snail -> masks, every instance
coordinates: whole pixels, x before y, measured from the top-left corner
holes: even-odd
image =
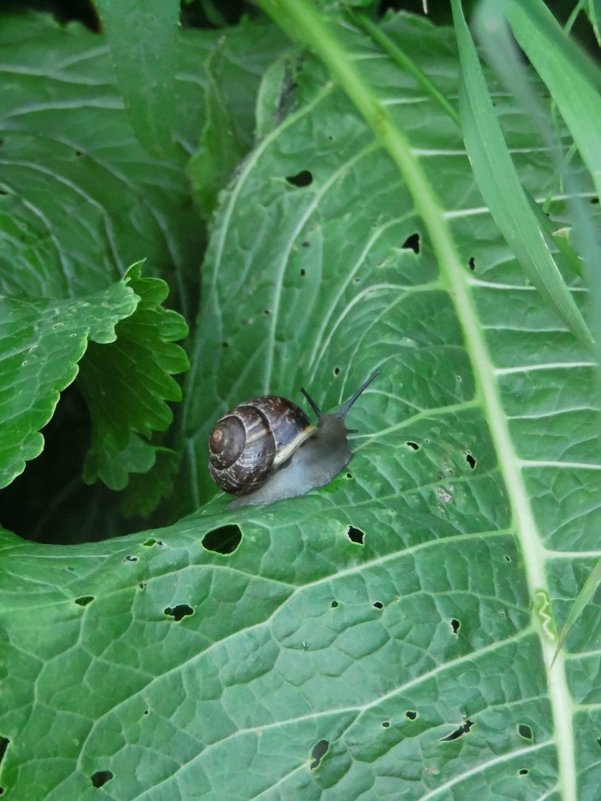
[[[209,472],[216,484],[226,492],[239,496],[229,506],[261,505],[288,498],[303,495],[328,483],[345,468],[351,457],[345,418],[349,410],[378,374],[376,369],[363,383],[336,411],[324,415],[306,390],[300,389],[318,419],[314,426],[303,410],[291,401],[279,396],[259,396],[240,404],[218,420],[209,437]]]

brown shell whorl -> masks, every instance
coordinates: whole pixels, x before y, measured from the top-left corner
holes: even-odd
[[[213,479],[224,491],[235,494],[244,494],[254,491],[264,482],[271,471],[289,459],[294,452],[313,430],[305,413],[293,403],[279,396],[260,396],[241,404],[218,421],[209,438],[209,470]]]

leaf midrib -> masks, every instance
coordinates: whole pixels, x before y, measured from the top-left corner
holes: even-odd
[[[463,332],[465,345],[473,369],[476,391],[488,423],[512,512],[512,518],[524,558],[525,573],[530,599],[542,590],[550,598],[548,582],[545,572],[545,551],[530,503],[502,404],[489,350],[477,314],[475,303],[442,208],[409,144],[369,85],[356,68],[355,63],[312,5],[305,0],[278,0],[270,3],[259,0],[261,7],[285,30],[294,32],[294,36],[309,46],[323,62],[394,161],[411,193],[430,238]],[[560,783],[565,801],[577,801],[576,773],[572,716],[572,700],[568,689],[564,659],[560,654],[552,672],[548,672],[548,685],[555,729]],[[545,637],[540,621],[533,612],[533,623],[540,639],[544,663],[549,666],[554,652],[554,643]]]

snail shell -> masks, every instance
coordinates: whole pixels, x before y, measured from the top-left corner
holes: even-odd
[[[287,461],[298,448],[311,436],[315,429],[304,412],[292,402],[279,396],[260,396],[239,405],[218,421],[209,438],[209,469],[212,479],[226,492],[237,494],[248,494],[264,483],[268,474]]]
[[[317,417],[317,426],[312,425],[307,416],[296,404],[279,396],[260,396],[239,405],[218,421],[209,437],[209,471],[216,484],[227,492],[240,496],[230,506],[260,505],[287,498],[301,495],[327,484],[346,467],[352,455],[349,444],[345,418],[352,405],[380,372],[375,370],[350,398],[332,413],[324,414],[305,390],[301,390]]]

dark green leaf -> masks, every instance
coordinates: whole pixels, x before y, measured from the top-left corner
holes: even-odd
[[[179,0],[95,0],[106,32],[117,79],[133,129],[139,141],[146,150],[155,156],[167,158],[172,154],[177,129],[176,78],[178,51]]]

